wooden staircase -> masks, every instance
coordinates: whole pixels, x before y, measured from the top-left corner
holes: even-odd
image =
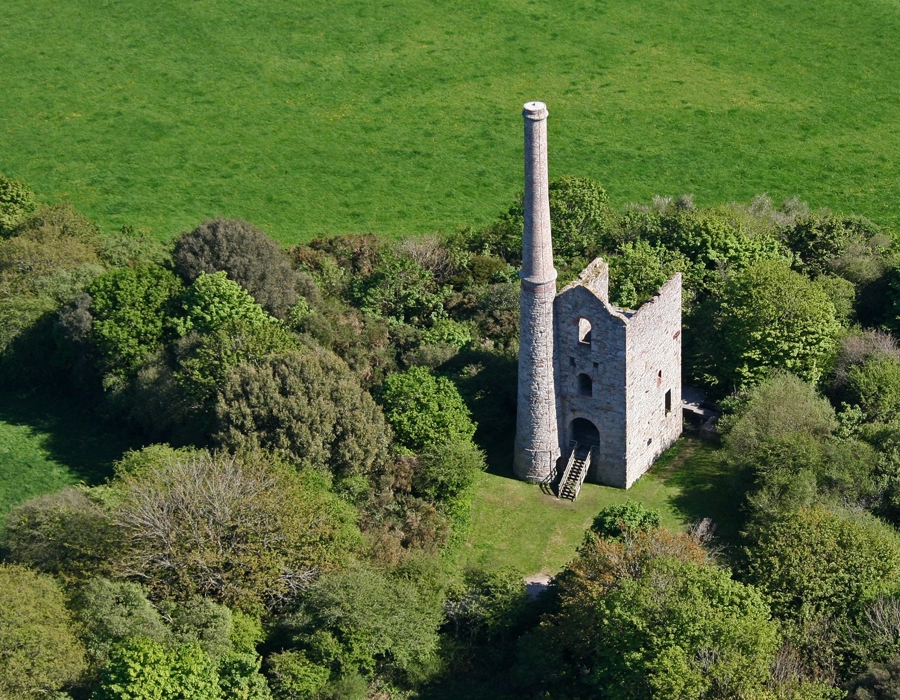
[[[573,442],[567,466],[559,485],[557,497],[568,499],[573,501],[577,498],[590,466],[592,449],[590,445]]]

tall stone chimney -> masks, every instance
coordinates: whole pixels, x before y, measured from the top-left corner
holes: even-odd
[[[521,479],[534,482],[544,481],[551,476],[560,453],[558,437],[553,352],[553,306],[556,293],[556,273],[553,263],[548,185],[547,146],[547,108],[543,102],[529,102],[524,105],[525,140],[525,180],[523,258],[521,272],[517,422],[514,452],[514,473]]]

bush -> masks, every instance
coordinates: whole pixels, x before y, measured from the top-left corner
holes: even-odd
[[[624,503],[607,506],[595,517],[590,529],[600,537],[606,539],[620,539],[625,533],[639,530],[648,531],[660,527],[660,515],[658,511],[648,509],[640,503],[635,501],[629,501]]]
[[[120,575],[142,579],[155,597],[187,601],[198,594],[237,608],[255,610],[262,604],[274,605],[293,598],[318,572],[340,566],[356,537],[352,512],[309,473],[301,474],[261,453],[247,453],[237,457],[200,453],[189,459],[180,459],[116,480],[122,497],[114,516],[127,546],[115,564]]]
[[[352,295],[357,306],[363,311],[386,318],[393,324],[407,323],[417,325],[428,325],[447,316],[443,306],[448,294],[435,282],[433,273],[409,258],[387,253],[373,273],[359,279],[353,284]]]
[[[771,600],[773,612],[784,619],[809,620],[825,616],[845,617],[858,613],[866,602],[893,588],[900,569],[900,544],[891,528],[868,514],[849,515],[819,507],[801,509],[790,518],[772,523],[762,530],[753,545],[744,551],[748,561],[748,576]]]
[[[25,700],[43,698],[50,693],[76,681],[85,668],[84,649],[76,637],[63,595],[52,579],[20,566],[0,564],[0,674],[0,696]]]
[[[76,487],[69,487],[57,493],[36,497],[20,505],[7,515],[4,536],[4,547],[10,560],[33,567],[43,572],[59,576],[68,581],[75,581],[103,574],[120,546],[118,535],[104,507],[92,498],[92,492]]]
[[[474,484],[478,476],[485,468],[484,454],[469,440],[458,439],[447,443],[430,445],[421,455],[420,466],[413,477],[413,488],[416,493],[436,503],[451,503],[467,492]]]
[[[840,328],[835,316],[835,307],[821,287],[779,262],[760,262],[736,274],[726,284],[718,302],[717,369],[713,369],[722,388],[742,388],[759,383],[771,368],[781,368],[796,374],[807,381],[817,382],[827,369],[836,349],[836,338]]]
[[[26,185],[19,181],[0,175],[0,236],[8,235],[20,222],[34,211],[36,207],[35,195]]]
[[[874,421],[889,422],[900,415],[900,359],[888,357],[875,357],[860,365],[852,366],[847,372],[847,388],[850,401],[860,406],[865,413],[867,418]]]
[[[274,240],[247,221],[219,218],[201,224],[191,232],[184,232],[176,241],[173,256],[176,271],[188,285],[192,284],[204,273],[225,272],[228,278],[248,291],[259,305],[277,318],[286,319],[289,311],[297,301],[296,285],[297,277],[291,268],[287,257]]]
[[[178,333],[184,335],[191,331],[202,333],[212,332],[233,321],[244,321],[250,324],[260,324],[269,322],[273,319],[266,313],[240,285],[228,279],[225,272],[218,272],[210,274],[201,273],[189,288],[185,290],[178,303],[183,316],[174,320]]]
[[[329,681],[331,673],[329,668],[311,662],[303,651],[290,650],[271,655],[267,661],[267,668],[271,681],[272,694],[275,700],[308,700],[317,696]]]
[[[386,379],[381,392],[381,397],[387,419],[395,431],[397,442],[414,451],[429,450],[451,442],[471,440],[477,427],[472,421],[468,410],[455,386],[448,379],[434,375],[425,368],[413,367],[405,372],[392,374]]]
[[[90,335],[91,342],[96,348],[106,371],[121,377],[131,376],[149,354],[161,346],[174,298],[181,290],[181,284],[174,274],[160,266],[150,265],[115,269],[99,277],[86,290],[91,298],[90,313],[93,320]]]
[[[92,700],[219,700],[222,696],[215,667],[206,654],[196,645],[184,645],[170,652],[157,642],[138,637],[115,645],[110,654],[110,659],[102,672],[99,685],[92,696]]]
[[[142,637],[163,643],[169,640],[169,633],[159,612],[148,599],[140,585],[124,581],[114,582],[100,577],[87,582],[74,596],[71,606],[83,628],[82,636],[89,652],[95,661],[105,662],[113,645],[133,637]]]
[[[308,466],[341,478],[368,473],[385,459],[390,442],[390,434],[380,410],[346,365],[331,353],[316,347],[308,347],[300,351],[273,355],[258,366],[243,364],[231,370],[219,392],[215,409],[218,428],[218,441],[232,449],[249,444],[257,444],[274,451],[300,466]]]

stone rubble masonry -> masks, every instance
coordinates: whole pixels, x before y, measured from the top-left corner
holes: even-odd
[[[517,477],[531,482],[543,482],[553,475],[560,452],[557,424],[557,403],[553,362],[554,330],[553,316],[557,273],[553,265],[549,202],[549,183],[547,163],[547,122],[548,112],[543,102],[529,102],[524,105],[525,177],[524,226],[520,300],[520,341],[517,416],[514,452],[514,471]]]
[[[669,278],[653,298],[636,311],[619,309],[608,302],[609,266],[600,257],[591,262],[575,281],[556,294],[556,271],[553,266],[547,163],[547,109],[541,101],[525,104],[525,189],[523,251],[521,276],[518,403],[513,467],[517,478],[534,482],[549,481],[554,475],[561,452],[567,458],[575,419],[588,420],[597,430],[599,444],[594,448],[587,481],[628,489],[681,434],[682,425],[681,392],[681,274]]]
[[[625,311],[608,302],[608,265],[598,257],[583,271],[578,279],[561,290],[555,301],[555,363],[559,402],[558,425],[564,449],[573,438],[572,424],[578,417],[590,421],[599,431],[599,446],[594,449],[588,481],[623,488],[629,488],[681,434],[681,275],[676,275],[664,284],[655,296],[637,311]],[[587,375],[591,380],[590,396],[580,391],[579,375]],[[581,341],[586,322],[591,325],[589,342]],[[666,392],[670,392],[667,412]]]

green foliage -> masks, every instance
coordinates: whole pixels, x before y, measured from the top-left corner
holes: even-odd
[[[423,451],[420,461],[420,467],[416,472],[413,479],[413,488],[416,493],[423,496],[436,503],[451,502],[466,494],[475,483],[479,475],[485,468],[484,453],[469,440],[458,439],[449,442],[431,445]]]
[[[36,202],[34,193],[22,182],[0,175],[0,236],[8,235],[21,221],[35,210]]]
[[[301,585],[310,580],[317,571],[328,570],[342,564],[357,538],[351,508],[329,493],[326,486],[312,474],[299,472],[261,453],[245,453],[236,457],[200,453],[188,459],[180,459],[116,480],[122,497],[113,514],[126,545],[115,563],[118,573],[142,579],[154,596],[186,601],[198,595],[245,610],[257,610],[262,605],[273,605],[292,599]]]
[[[182,288],[180,282],[170,270],[156,265],[147,265],[114,269],[97,278],[87,289],[92,300],[90,310],[93,321],[90,333],[90,340],[99,353],[106,371],[122,377],[133,374],[146,357],[162,344],[172,301]]]
[[[655,294],[658,290],[673,274],[687,270],[689,266],[688,259],[679,252],[674,252],[662,247],[655,247],[645,240],[624,243],[619,249],[618,254],[610,259],[610,279],[612,283],[610,294],[612,301],[617,305],[624,308],[637,308]]]
[[[65,580],[79,580],[103,574],[107,569],[109,560],[119,547],[118,535],[102,504],[97,502],[90,491],[76,487],[70,487],[56,493],[36,497],[20,505],[7,516],[4,535],[4,545],[9,559],[61,577]]]
[[[660,515],[658,511],[649,509],[637,501],[627,501],[627,502],[606,507],[595,517],[590,530],[602,538],[613,539],[620,539],[627,531],[648,530],[660,527]]]
[[[232,370],[219,391],[215,409],[218,425],[218,439],[230,448],[254,443],[276,452],[296,464],[331,473],[340,478],[368,473],[385,459],[390,441],[390,433],[380,409],[343,362],[331,353],[314,345],[301,350],[272,356],[258,365],[242,364]]]
[[[900,695],[900,657],[895,656],[884,663],[876,663],[870,664],[869,668],[849,685],[848,690],[847,700],[893,700]]]
[[[249,292],[258,304],[275,317],[286,319],[290,309],[297,303],[296,278],[286,256],[275,241],[258,228],[243,220],[219,218],[201,223],[195,230],[181,234],[174,245],[173,260],[176,271],[189,286],[202,275],[221,272]]]
[[[61,591],[51,578],[17,565],[0,564],[0,666],[0,696],[25,700],[43,698],[49,693],[76,681],[85,668],[84,649],[77,637]]]
[[[824,615],[845,616],[861,610],[861,606],[881,593],[892,590],[900,569],[900,545],[895,532],[888,526],[865,513],[850,515],[818,507],[800,509],[789,518],[771,523],[761,531],[754,544],[746,549],[748,578],[770,598],[774,613],[781,617],[798,620],[811,620]]]
[[[201,273],[191,285],[182,294],[178,304],[183,313],[182,317],[173,319],[174,324],[180,335],[184,335],[193,330],[203,334],[217,330],[230,321],[242,320],[250,324],[260,324],[268,322],[272,319],[239,284],[228,279],[227,274],[223,271],[210,274]]]
[[[218,662],[233,650],[232,634],[234,625],[231,610],[225,606],[218,604],[207,598],[196,596],[182,602],[164,601],[161,607],[169,621],[173,640],[178,644],[199,646],[213,662]]]
[[[714,375],[706,380],[726,388],[741,388],[759,383],[771,368],[783,368],[808,381],[815,382],[824,374],[836,349],[836,337],[840,328],[835,316],[835,307],[820,287],[782,263],[765,261],[753,265],[731,277],[725,285],[718,303],[718,326],[710,356],[717,359]]]
[[[440,599],[435,596],[433,580],[423,583],[401,575],[390,576],[364,565],[356,565],[345,571],[323,575],[304,594],[296,639],[314,665],[330,667],[337,678],[358,673],[369,676],[378,668],[409,673],[433,659],[438,645],[437,629],[443,617]]]
[[[847,379],[850,401],[859,405],[870,420],[888,422],[900,415],[900,360],[889,357],[874,357],[863,364],[850,367],[847,373]]]
[[[753,588],[732,580],[728,571],[706,566],[663,559],[649,565],[642,577],[624,581],[620,587],[598,601],[599,626],[596,631],[595,666],[591,679],[609,698],[664,698],[674,700],[691,700],[698,697],[743,698],[763,690],[769,675],[769,668],[779,645],[779,634],[763,596]]]
[[[423,367],[413,367],[405,372],[392,374],[385,380],[381,396],[386,418],[393,428],[398,442],[411,450],[418,451],[433,449],[450,442],[471,440],[476,429],[467,408],[454,384],[444,377],[436,376]]]
[[[92,695],[92,700],[220,700],[222,696],[215,668],[208,656],[197,645],[184,645],[170,651],[157,642],[144,638],[136,637],[114,646],[107,664],[102,671],[99,685]]]
[[[832,271],[836,263],[850,245],[855,243],[865,245],[866,241],[861,234],[859,221],[831,215],[820,216],[808,214],[799,218],[792,226],[786,229],[785,234],[786,243],[797,256],[802,270],[812,277],[825,274]]]
[[[554,240],[554,254],[564,260],[580,257],[592,257],[598,249],[607,227],[610,213],[608,206],[609,200],[606,192],[600,183],[589,178],[564,175],[551,181],[548,188],[551,222]]]
[[[243,319],[231,319],[213,331],[201,335],[195,334],[189,335],[177,350],[177,368],[173,375],[190,400],[203,404],[214,398],[217,390],[225,384],[229,371],[240,364],[263,365],[267,356],[298,349],[298,343],[295,337],[281,324],[272,319],[261,322],[253,322]]]
[[[267,661],[267,667],[271,680],[272,695],[277,700],[308,700],[316,697],[317,693],[325,687],[329,680],[331,673],[329,668],[311,662],[304,651],[289,650],[271,655]]]
[[[386,318],[392,323],[429,324],[445,317],[444,304],[447,294],[435,282],[433,273],[410,258],[386,252],[375,271],[369,275],[354,281],[352,295],[357,306],[364,311]]]
[[[87,582],[73,598],[72,607],[83,629],[82,636],[89,652],[95,660],[102,662],[108,659],[112,646],[133,637],[141,637],[161,643],[169,641],[169,632],[159,612],[147,598],[144,590],[136,583],[95,578]]]

